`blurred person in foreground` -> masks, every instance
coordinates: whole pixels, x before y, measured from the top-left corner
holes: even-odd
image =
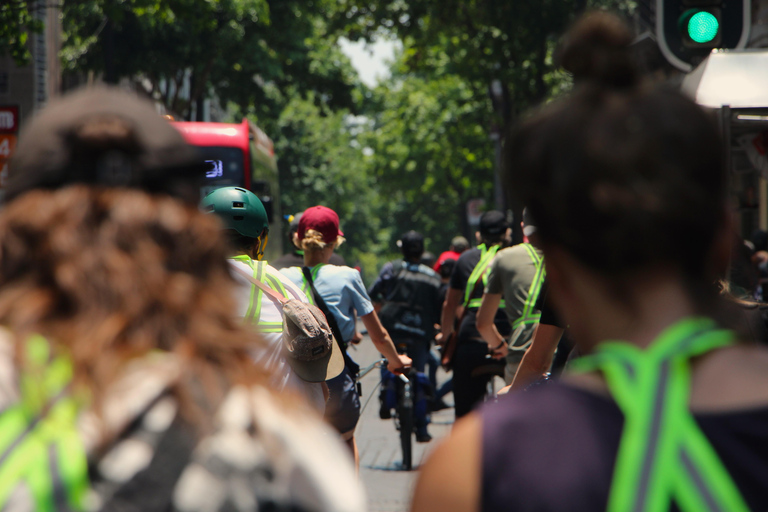
[[[6,205],[0,213],[0,385],[1,508],[5,510],[161,510],[165,511],[358,510],[365,505],[348,457],[314,412],[295,397],[276,394],[269,386],[271,372],[252,363],[251,352],[263,342],[235,316],[234,287],[218,220],[197,210],[202,162],[177,131],[157,115],[152,105],[113,88],[85,89],[54,101],[26,125],[10,167]]]
[[[362,320],[374,345],[388,361],[387,369],[394,373],[404,371],[412,362],[407,355],[399,355],[389,335],[382,325],[375,311],[358,271],[349,267],[329,264],[334,251],[345,239],[339,225],[338,213],[329,208],[319,205],[307,209],[303,214],[298,227],[297,238],[304,253],[304,266],[287,268],[280,270],[305,293],[325,314],[337,340],[341,342],[344,349],[345,368],[342,374],[328,382],[330,397],[327,405],[325,417],[337,430],[350,449],[358,464],[358,453],[354,435],[361,411],[360,397],[356,380],[359,368],[346,351],[349,343],[355,339],[357,315]]]
[[[554,103],[523,122],[505,144],[510,186],[535,217],[546,262],[551,296],[583,356],[558,383],[508,395],[456,425],[452,437],[435,451],[423,470],[414,498],[413,511],[586,511],[768,511],[768,350],[756,344],[744,341],[713,318],[732,318],[714,283],[728,264],[732,237],[722,145],[715,123],[701,108],[677,91],[642,84],[629,52],[632,36],[620,19],[603,12],[582,18],[567,35],[560,55],[564,67],[574,74],[575,90],[568,98]]]
[[[326,381],[339,375],[344,365],[339,344],[317,336],[307,336],[307,332],[294,332],[289,324],[293,319],[309,323],[311,332],[317,333],[319,326],[314,325],[313,315],[293,317],[290,312],[284,319],[284,308],[296,312],[294,308],[270,297],[266,291],[257,286],[257,282],[282,296],[284,300],[294,299],[302,303],[309,303],[306,295],[286,277],[270,265],[263,258],[269,239],[269,225],[266,211],[260,199],[250,191],[239,187],[223,187],[208,193],[201,202],[201,211],[215,215],[220,219],[225,236],[232,251],[228,260],[233,270],[233,276],[238,284],[236,297],[238,317],[248,324],[254,326],[268,345],[267,351],[261,345],[254,352],[254,359],[274,372],[274,387],[279,390],[286,388],[298,391],[323,415],[328,395]],[[315,310],[322,319],[322,312]]]

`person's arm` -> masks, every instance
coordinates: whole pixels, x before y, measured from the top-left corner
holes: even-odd
[[[476,316],[476,327],[484,340],[489,345],[489,351],[493,352],[493,357],[499,359],[505,357],[508,351],[508,347],[506,342],[499,332],[495,325],[494,320],[502,298],[501,293],[484,293],[481,304]]]
[[[480,417],[473,413],[458,421],[447,439],[435,449],[422,468],[417,482],[410,512],[475,512],[479,511],[481,498],[482,451],[482,425]]]
[[[519,389],[523,389],[529,384],[535,381],[548,371],[551,366],[554,355],[559,341],[563,333],[564,329],[553,325],[539,323],[534,332],[531,344],[525,353],[520,363],[510,388],[513,390]]]
[[[411,359],[405,355],[398,354],[396,349],[388,333],[381,323],[375,311],[369,313],[360,317],[364,324],[372,341],[376,347],[384,356],[388,361],[387,369],[393,373],[411,364]]]
[[[458,308],[461,302],[463,290],[453,288],[449,288],[447,292],[445,301],[443,305],[441,317],[441,337],[438,341],[441,343],[445,343],[453,331]]]

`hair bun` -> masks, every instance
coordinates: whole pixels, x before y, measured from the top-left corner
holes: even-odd
[[[563,68],[572,73],[576,83],[589,82],[611,88],[623,88],[635,86],[639,79],[639,74],[631,59],[629,48],[633,38],[630,28],[617,16],[601,10],[581,17],[567,33],[562,42],[560,52],[560,61]]]

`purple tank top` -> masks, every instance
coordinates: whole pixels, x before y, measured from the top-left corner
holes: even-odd
[[[605,510],[616,455],[623,425],[623,415],[615,403],[603,397],[562,384],[552,384],[521,393],[513,393],[482,409],[482,459],[481,510],[485,512],[573,512]],[[695,415],[696,421],[715,449],[752,510],[768,512],[768,407],[735,412]]]

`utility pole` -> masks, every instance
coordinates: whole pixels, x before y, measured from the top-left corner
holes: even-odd
[[[489,85],[489,94],[495,115],[495,119],[490,129],[490,137],[494,144],[495,151],[494,172],[494,198],[495,208],[500,211],[505,211],[506,207],[506,200],[502,184],[501,174],[502,170],[502,140],[511,116],[508,87],[500,80],[494,78]]]

